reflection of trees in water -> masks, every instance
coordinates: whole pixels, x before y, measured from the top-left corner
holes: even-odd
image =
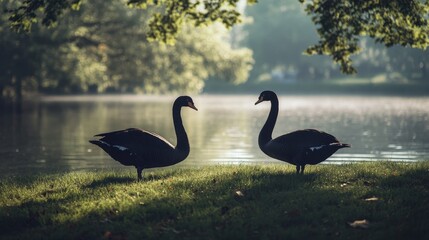
[[[79,169],[89,166],[83,159],[87,150],[84,144],[84,140],[83,136],[90,133],[84,124],[86,116],[95,109],[95,104],[83,104],[79,102],[41,102],[41,109],[39,112],[39,122],[40,142],[45,160],[47,166],[51,165],[60,170]]]
[[[68,165],[62,165],[60,160],[63,149],[61,145],[57,144],[51,144],[49,139],[55,139],[60,138],[62,133],[60,123],[50,121],[53,117],[60,118],[61,114],[52,114],[52,110],[47,110],[45,104],[39,102],[26,105],[19,111],[7,111],[2,113],[0,125],[2,127],[0,136],[2,136],[0,148],[1,158],[1,168],[4,170],[9,169],[8,174],[36,173],[40,170],[47,171],[58,169],[64,170],[68,170]],[[53,106],[56,113],[63,108],[59,106]],[[64,122],[64,119],[59,119],[58,122]]]

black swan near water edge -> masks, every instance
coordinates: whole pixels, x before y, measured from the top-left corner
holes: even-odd
[[[261,150],[267,155],[273,158],[295,165],[297,173],[303,173],[306,164],[312,165],[317,164],[325,160],[333,154],[339,149],[344,148],[351,147],[349,144],[341,143],[333,136],[327,133],[314,129],[309,129],[299,130],[289,133],[283,135],[273,139],[272,136],[273,130],[277,119],[279,107],[279,103],[277,95],[272,91],[263,91],[255,104],[256,105],[264,101],[271,101],[271,108],[267,119],[259,134],[258,143]]]
[[[154,133],[145,130],[134,128],[98,134],[94,137],[102,137],[97,140],[90,140],[89,142],[100,147],[115,160],[126,166],[135,166],[137,170],[138,180],[142,180],[142,173],[143,169],[148,168],[164,167],[173,165],[182,161],[189,155],[190,149],[188,138],[181,119],[181,107],[188,107],[197,110],[192,99],[188,96],[180,96],[175,101],[172,107],[174,127],[177,139],[177,145],[174,146],[162,137]]]

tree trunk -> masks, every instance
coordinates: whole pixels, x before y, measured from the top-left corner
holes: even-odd
[[[15,90],[15,99],[18,105],[21,105],[22,101],[22,78],[20,77],[16,77]]]
[[[4,102],[4,98],[3,93],[4,87],[1,83],[0,86],[0,108],[4,107],[2,106]]]
[[[423,63],[422,62],[423,66],[421,69],[422,69],[422,79],[425,80],[426,80],[428,76],[427,75],[427,70],[428,66],[427,65],[429,64]]]

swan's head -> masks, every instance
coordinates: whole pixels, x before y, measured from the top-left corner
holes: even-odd
[[[254,104],[256,105],[264,101],[270,101],[277,98],[276,94],[272,91],[270,91],[266,90],[268,91],[263,91],[260,95],[257,102]]]
[[[193,101],[191,97],[187,96],[181,96],[176,99],[175,104],[177,104],[182,107],[189,107],[197,111],[199,110],[195,107],[195,106]]]

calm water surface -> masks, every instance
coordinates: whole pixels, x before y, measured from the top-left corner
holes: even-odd
[[[132,167],[123,166],[113,160],[97,147],[87,142],[94,134],[132,127],[137,127],[158,133],[174,144],[176,140],[172,121],[171,108],[175,97],[133,96],[99,96],[95,97],[47,97],[30,107],[25,107],[20,115],[13,111],[3,111],[0,115],[0,172],[1,176],[27,173],[76,170],[83,169],[127,168],[134,171]],[[273,137],[298,129],[315,128],[334,134],[340,141],[353,145],[351,149],[341,149],[324,163],[331,164],[378,160],[415,162],[429,160],[429,98],[333,96],[280,96],[280,111]],[[270,106],[269,102],[253,105],[258,96],[226,96],[202,95],[193,97],[198,112],[185,107],[182,111],[183,121],[190,140],[191,152],[188,158],[177,166],[193,166],[215,164],[244,164],[282,163],[266,156],[258,149],[257,140],[259,132],[267,117]]]

